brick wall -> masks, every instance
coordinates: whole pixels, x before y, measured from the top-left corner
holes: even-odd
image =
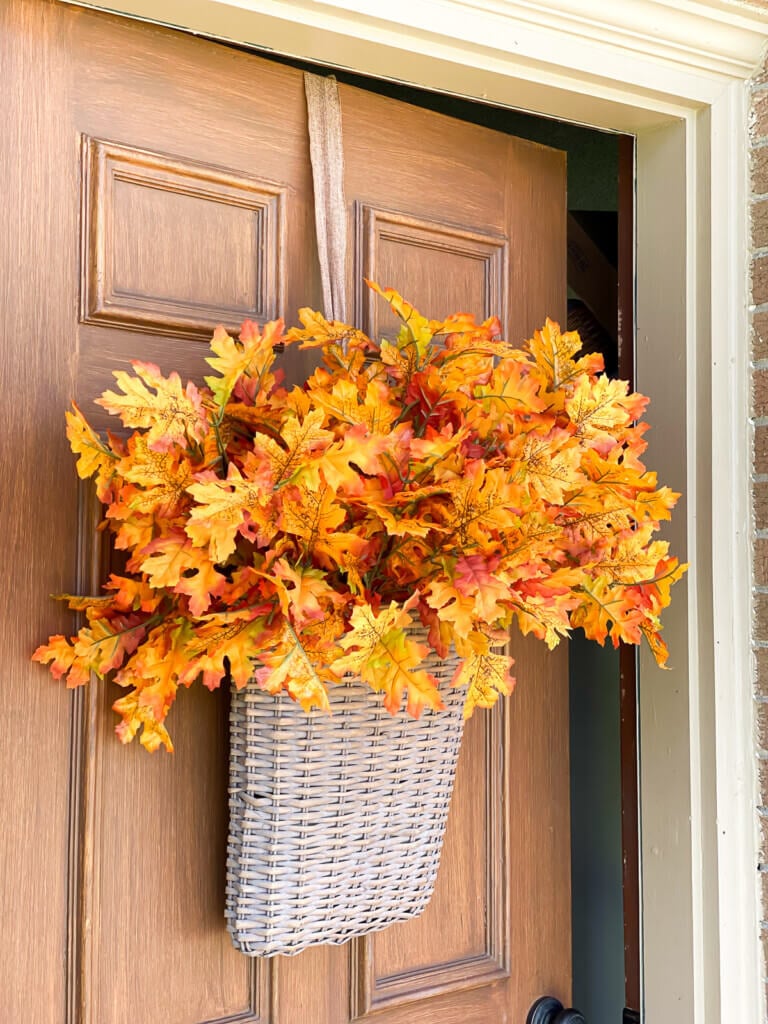
[[[752,304],[750,309],[752,373],[752,408],[754,439],[753,480],[754,538],[754,607],[753,630],[755,654],[755,691],[757,730],[757,753],[761,794],[758,811],[761,832],[760,871],[762,899],[761,917],[761,942],[763,957],[763,976],[766,981],[766,999],[763,1019],[768,1021],[768,61],[750,84],[750,209],[749,234],[751,269]]]

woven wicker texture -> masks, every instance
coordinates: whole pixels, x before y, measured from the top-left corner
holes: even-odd
[[[337,944],[419,915],[426,907],[434,888],[463,728],[463,692],[448,685],[457,663],[431,655],[424,664],[438,679],[446,710],[438,714],[425,710],[417,721],[402,712],[393,718],[381,705],[381,695],[353,679],[331,689],[332,716],[316,711],[306,714],[286,696],[270,697],[252,684],[231,696],[230,821],[227,866],[227,924],[236,948],[251,956],[292,955],[316,944]]]

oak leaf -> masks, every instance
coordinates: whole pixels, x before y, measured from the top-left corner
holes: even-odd
[[[199,390],[190,382],[183,388],[178,374],[174,371],[166,379],[155,364],[132,361],[133,374],[118,369],[112,373],[122,394],[107,390],[96,402],[112,414],[119,415],[125,426],[132,428],[145,428],[147,445],[159,451],[166,450],[176,443],[185,448],[188,442],[201,442],[209,429]]]
[[[105,503],[111,496],[110,485],[115,472],[118,455],[105,445],[99,436],[90,426],[75,402],[72,402],[73,412],[65,411],[66,425],[66,435],[69,441],[71,450],[77,455],[76,468],[78,475],[82,480],[95,476],[98,499]]]
[[[356,673],[375,690],[385,692],[384,706],[393,715],[400,709],[403,693],[407,691],[407,712],[417,718],[425,706],[435,710],[442,710],[444,706],[434,677],[419,667],[428,649],[407,635],[405,628],[411,621],[411,617],[403,607],[394,602],[378,614],[368,604],[354,607],[350,620],[351,629],[338,643],[347,653],[333,665],[336,673],[350,672]]]
[[[509,696],[514,688],[516,682],[510,673],[514,660],[508,655],[495,652],[490,649],[481,649],[468,655],[456,671],[452,685],[459,687],[466,686],[467,690],[463,713],[465,719],[470,718],[475,708],[491,708],[497,701],[500,695]]]

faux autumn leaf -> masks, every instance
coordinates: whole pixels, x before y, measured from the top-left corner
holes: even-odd
[[[308,454],[325,447],[334,439],[333,434],[323,428],[324,414],[321,410],[309,411],[302,420],[295,416],[288,417],[281,430],[279,443],[272,438],[265,435],[259,435],[254,447],[257,455],[267,460],[270,466],[272,486],[276,487],[293,478],[305,468],[304,459]]]
[[[504,602],[509,600],[509,585],[505,578],[505,574],[499,569],[500,557],[495,555],[489,556],[467,554],[458,558],[455,567],[456,588],[462,595],[474,597],[474,611],[481,621],[494,622],[504,615]]]
[[[171,754],[174,748],[166,727],[155,720],[150,708],[139,706],[139,691],[133,691],[113,703],[112,708],[123,720],[114,728],[118,739],[124,744],[129,742],[140,732],[140,741],[142,745],[148,752],[153,753],[162,746]]]
[[[359,495],[365,492],[364,475],[374,476],[385,468],[381,458],[387,452],[388,446],[386,440],[381,435],[369,433],[367,427],[361,424],[349,429],[342,440],[327,447],[318,458],[316,468],[334,492],[342,491],[350,495]]]
[[[631,420],[641,415],[646,401],[642,396],[629,395],[627,382],[601,377],[594,384],[585,373],[575,383],[572,395],[565,400],[565,408],[578,434],[595,442],[601,442],[611,448],[614,442],[614,435],[618,428],[628,425]]]
[[[389,389],[382,381],[368,381],[365,392],[361,397],[359,386],[353,380],[340,380],[334,386],[330,393],[315,387],[310,392],[313,402],[321,408],[325,413],[353,426],[362,425],[372,434],[385,434],[401,413],[398,408],[388,402]]]
[[[66,435],[73,453],[78,456],[76,466],[78,476],[82,479],[94,477],[96,481],[97,493],[100,500],[105,501],[109,499],[109,486],[115,471],[115,463],[119,457],[109,446],[104,444],[98,434],[90,427],[77,405],[72,402],[73,412],[65,411],[66,423]]]
[[[39,646],[32,655],[32,659],[42,664],[49,664],[51,672],[55,679],[60,679],[66,675],[68,689],[87,683],[90,673],[80,665],[75,663],[76,655],[71,641],[62,635],[56,635],[49,638],[48,644]]]
[[[205,559],[201,559],[195,567],[190,567],[178,581],[174,588],[175,593],[187,596],[189,600],[189,607],[193,616],[200,616],[206,612],[214,599],[222,594],[228,580]]]
[[[203,554],[196,552],[188,537],[179,531],[175,531],[167,536],[157,538],[144,547],[133,562],[146,577],[149,585],[153,588],[174,588],[186,572],[201,564]]]
[[[271,566],[271,577],[278,586],[278,595],[283,613],[298,629],[309,622],[322,618],[336,605],[341,604],[341,599],[325,580],[325,573],[318,569],[302,568],[295,569],[281,558]]]
[[[555,427],[546,437],[533,433],[521,436],[511,443],[510,453],[519,460],[517,479],[523,484],[534,499],[542,499],[551,505],[563,505],[568,494],[581,483],[581,452],[577,444],[573,443],[572,435],[564,430]]]
[[[426,600],[429,607],[435,610],[440,622],[450,624],[453,633],[459,637],[466,638],[472,633],[476,625],[475,608],[475,594],[464,594],[454,586],[452,582],[444,579],[436,579],[431,582],[426,593]]]
[[[488,542],[491,532],[508,530],[513,525],[515,514],[521,503],[521,490],[510,482],[508,473],[501,469],[486,469],[481,462],[477,462],[460,478],[447,485],[450,492],[454,508],[454,515],[448,525],[461,545],[474,544],[484,545]]]
[[[150,448],[144,435],[129,439],[126,454],[117,465],[117,471],[124,482],[122,500],[130,510],[158,515],[162,518],[169,518],[179,511],[179,506],[188,499],[186,489],[193,480],[192,464],[177,451],[157,451]]]
[[[214,333],[210,346],[215,355],[205,360],[215,370],[215,375],[205,377],[205,382],[211,390],[214,400],[221,409],[225,408],[238,384],[243,385],[249,398],[253,400],[259,391],[269,392],[275,379],[268,373],[275,359],[274,346],[282,342],[284,324],[281,319],[266,324],[262,334],[250,320],[245,323],[239,341],[234,341],[223,328],[219,327]]]
[[[183,389],[178,374],[174,372],[167,379],[162,376],[158,367],[152,364],[133,361],[132,365],[134,373],[118,370],[113,373],[117,384],[123,394],[108,390],[96,402],[112,414],[119,415],[124,425],[133,428],[147,428],[146,442],[149,447],[162,451],[174,444],[184,447],[188,441],[202,441],[206,434],[208,427],[199,391],[191,381]]]
[[[610,634],[614,647],[618,647],[621,640],[630,643],[639,643],[643,618],[642,613],[635,607],[625,589],[614,583],[607,577],[598,577],[588,585],[582,585],[583,597],[582,601],[572,614],[571,621],[574,626],[580,626],[589,639],[593,639],[602,645]]]
[[[128,428],[128,437],[98,436],[76,407],[67,417],[67,431],[81,477],[93,477],[106,510],[103,527],[128,558],[124,572],[112,575],[99,596],[60,595],[85,620],[75,637],[54,636],[32,656],[72,687],[107,673],[129,691],[115,704],[124,743],[139,735],[146,749],[172,748],[165,722],[179,691],[197,681],[214,690],[226,680],[241,688],[254,679],[270,695],[327,710],[329,689],[351,672],[380,694],[390,712],[442,708],[439,688],[423,662],[429,650],[461,660],[455,682],[466,689],[465,715],[511,691],[510,660],[498,647],[513,624],[553,647],[575,627],[601,642],[647,642],[660,665],[666,660],[660,617],[685,569],[655,535],[679,498],[643,465],[646,398],[603,376],[600,355],[579,356],[580,340],[551,321],[520,349],[504,341],[496,317],[479,324],[466,312],[431,321],[393,289],[371,285],[403,322],[396,338],[375,343],[359,330],[304,308],[301,327],[284,332],[282,322],[244,323],[237,339],[220,327],[214,334],[204,388],[143,362],[115,374],[117,384],[99,402]],[[294,343],[320,350],[320,364],[299,387],[281,387],[276,346]]]
[[[470,651],[455,673],[452,686],[467,688],[463,714],[465,719],[470,718],[476,707],[491,708],[497,701],[500,695],[509,696],[514,688],[515,682],[510,673],[513,662],[512,658],[491,649],[488,639],[481,634],[475,634],[474,650]]]
[[[328,682],[328,672],[323,679],[293,628],[287,624],[285,630],[275,649],[261,659],[268,664],[255,672],[255,679],[266,692],[276,695],[283,689],[308,712],[314,707],[327,712],[330,708],[325,684]]]
[[[321,483],[318,488],[312,488],[302,482],[296,485],[290,485],[281,491],[279,497],[280,510],[278,516],[279,526],[285,533],[301,539],[300,551],[305,555],[309,555],[317,543],[323,536],[334,532],[346,519],[346,511],[336,500],[333,492],[329,486]]]
[[[222,614],[208,615],[208,620],[194,630],[194,635],[188,646],[188,651],[194,654],[194,661],[185,670],[179,680],[186,686],[199,676],[204,686],[211,690],[219,687],[227,674],[238,688],[244,688],[253,674],[255,661],[261,649],[260,636],[265,633],[263,620],[246,613],[241,617]]]
[[[528,341],[527,346],[536,363],[554,390],[558,389],[576,373],[573,357],[581,347],[580,339],[574,331],[561,334],[559,324],[547,318],[544,327],[535,333],[533,339]]]
[[[428,650],[408,636],[405,629],[411,621],[410,614],[393,602],[378,615],[369,605],[358,606],[353,610],[350,621],[352,629],[338,642],[348,653],[333,665],[336,673],[353,672],[377,690],[382,690],[386,693],[384,705],[393,715],[400,709],[403,693],[407,690],[409,714],[418,717],[424,705],[438,711],[444,707],[434,678],[419,667]]]
[[[81,629],[74,643],[74,663],[86,667],[102,678],[111,671],[119,667],[127,656],[136,649],[142,640],[146,631],[144,620],[134,615],[114,617],[111,621],[102,618],[92,619],[88,626]]]
[[[185,530],[195,546],[207,546],[212,560],[215,564],[223,562],[234,552],[238,533],[248,529],[252,521],[264,525],[269,521],[266,517],[271,498],[257,482],[245,478],[234,462],[230,462],[226,480],[212,479],[190,485],[188,489],[196,504],[190,509]]]
[[[403,321],[404,327],[399,338],[400,347],[411,344],[415,345],[419,357],[424,358],[431,344],[434,333],[430,321],[419,313],[411,303],[404,299],[394,288],[382,288],[374,282],[366,280],[366,284],[385,299],[394,313]]]
[[[373,344],[364,333],[349,325],[336,321],[328,321],[321,314],[303,306],[297,313],[304,329],[293,328],[287,332],[285,339],[287,342],[300,341],[302,349],[319,347],[339,349],[344,348],[374,348]]]

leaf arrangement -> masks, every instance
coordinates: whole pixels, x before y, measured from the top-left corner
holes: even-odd
[[[685,568],[652,536],[678,500],[642,463],[645,398],[601,374],[602,356],[577,357],[581,340],[550,322],[519,350],[501,340],[498,318],[479,324],[463,313],[439,322],[426,319],[394,291],[371,284],[403,322],[396,339],[376,344],[359,330],[303,308],[300,327],[285,332],[282,321],[244,324],[238,340],[217,328],[204,389],[136,361],[97,402],[132,432],[100,438],[76,407],[67,416],[67,433],[81,478],[94,477],[115,547],[128,553],[125,574],[111,574],[102,597],[61,596],[87,620],[75,637],[54,636],[32,656],[73,687],[108,674],[129,691],[114,704],[119,739],[128,743],[139,732],[146,749],[173,748],[164,722],[179,688],[199,680],[213,690],[227,677],[239,688],[253,678],[271,695],[285,691],[305,709],[328,708],[328,689],[353,672],[379,692],[393,715],[405,700],[409,715],[443,707],[435,679],[420,666],[428,650],[408,627],[416,621],[428,629],[428,644],[443,657],[453,647],[461,660],[453,684],[466,687],[465,717],[512,691],[511,658],[498,651],[513,624],[554,646],[576,626],[601,644],[647,640],[660,665],[667,659],[659,618]],[[274,368],[277,345],[321,349],[322,364],[301,387],[284,388]]]

